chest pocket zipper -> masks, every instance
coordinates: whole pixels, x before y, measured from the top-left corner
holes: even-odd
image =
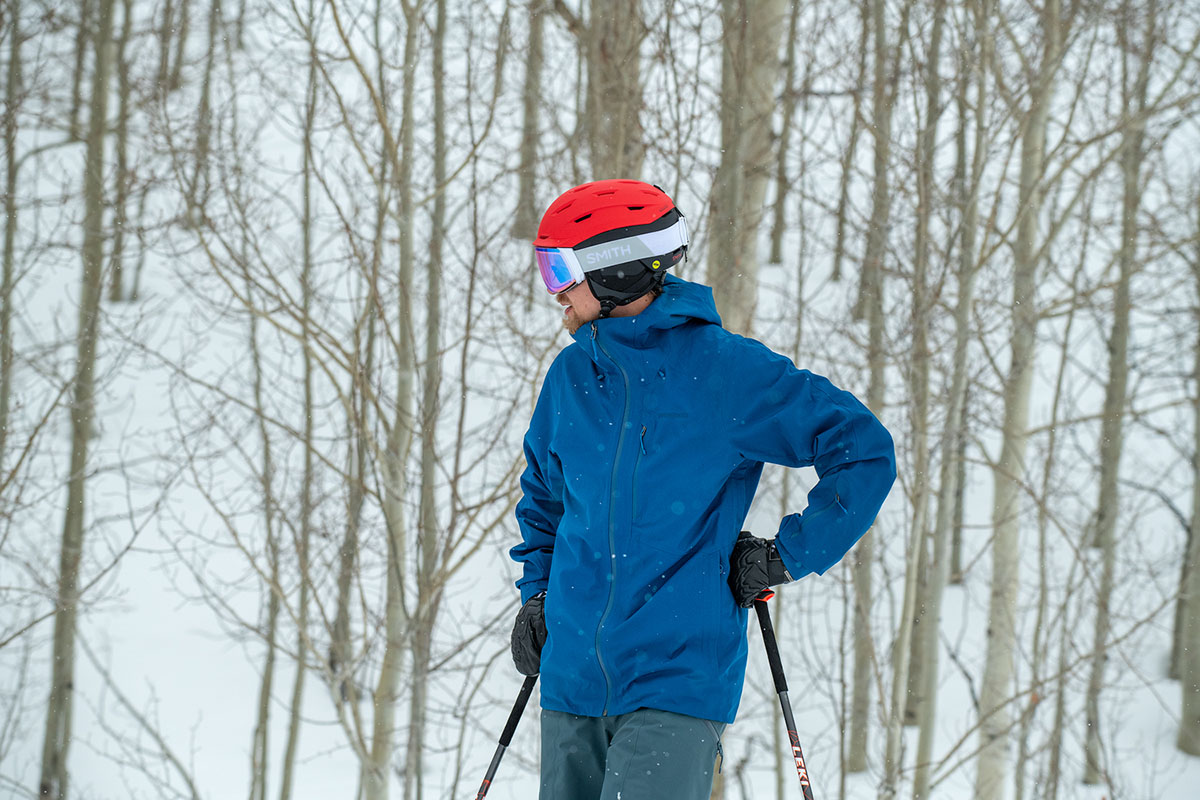
[[[632,514],[632,523],[636,525],[637,521],[639,508],[638,504],[639,474],[642,459],[647,453],[645,439],[647,430],[647,426],[643,425],[639,435],[639,449],[635,463],[632,476],[631,508]]]

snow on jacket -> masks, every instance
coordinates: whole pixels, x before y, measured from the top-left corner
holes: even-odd
[[[645,706],[731,724],[740,700],[747,653],[747,611],[738,607],[727,584],[729,556],[746,517],[765,461],[792,467],[815,465],[819,480],[809,494],[807,510],[783,518],[775,541],[792,578],[824,572],[840,560],[873,521],[895,478],[894,447],[889,433],[860,401],[756,341],[723,330],[709,288],[668,276],[663,294],[637,316],[603,319],[582,327],[550,366],[523,445],[527,462],[516,512],[523,540],[509,554],[524,567],[518,585],[523,602],[544,589],[548,640],[541,657],[542,707],[587,716],[619,715]]]

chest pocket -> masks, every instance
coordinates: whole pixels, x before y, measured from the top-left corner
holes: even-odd
[[[689,490],[690,475],[694,473],[692,457],[700,454],[688,445],[691,415],[685,411],[666,410],[656,413],[651,412],[639,429],[637,460],[633,471],[633,531],[636,542],[671,553],[678,553],[690,548],[690,540],[695,536],[694,515],[699,493]]]

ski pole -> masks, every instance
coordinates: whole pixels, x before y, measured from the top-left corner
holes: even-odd
[[[494,754],[475,800],[484,800],[505,751],[511,742],[513,735],[537,680],[537,674],[526,677],[499,740],[498,746]]]
[[[754,602],[767,655],[791,744],[791,748],[799,778],[803,796],[807,800],[813,800],[813,795],[788,695],[788,689],[767,604],[773,593],[765,591]]]

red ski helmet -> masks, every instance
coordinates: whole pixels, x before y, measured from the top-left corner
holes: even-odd
[[[537,264],[550,293],[558,293],[586,279],[601,304],[601,316],[607,316],[617,306],[625,305],[662,285],[666,269],[684,257],[689,239],[685,220],[669,196],[659,187],[636,180],[614,179],[587,183],[568,190],[552,203],[542,218],[534,244]]]

